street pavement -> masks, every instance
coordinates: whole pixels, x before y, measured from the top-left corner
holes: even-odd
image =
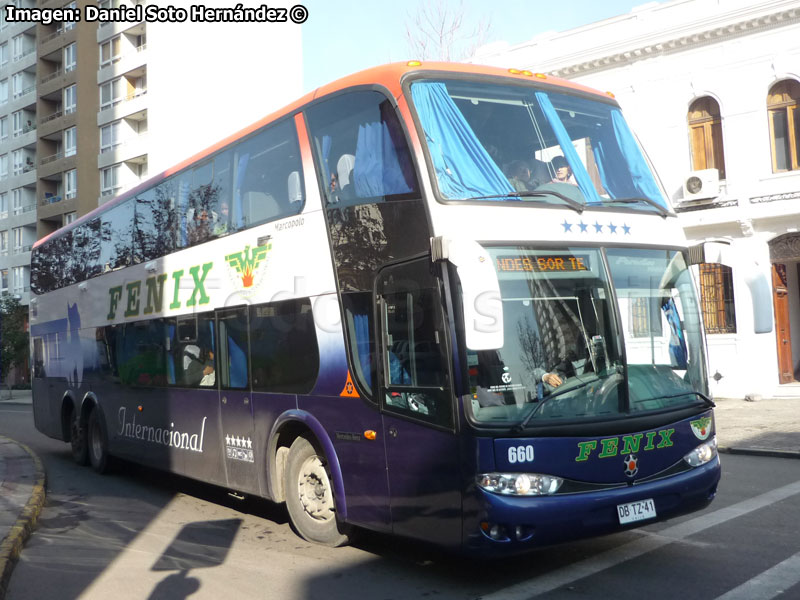
[[[755,401],[736,399],[716,399],[715,419],[718,444],[722,452],[794,458],[800,458],[800,397],[766,398]],[[45,474],[40,459],[26,446],[0,435],[0,541],[0,600],[2,600],[15,563],[24,544],[34,528],[45,499]],[[6,404],[32,404],[30,391],[14,390],[10,398],[8,390],[0,390],[0,407]]]

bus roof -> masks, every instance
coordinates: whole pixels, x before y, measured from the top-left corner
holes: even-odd
[[[506,77],[526,81],[534,80],[582,92],[606,97],[610,94],[567,80],[543,74],[515,68],[502,68],[464,63],[421,61],[413,61],[392,63],[370,68],[357,72],[324,85],[306,94],[294,102],[266,116],[252,124],[141,183],[65,226],[51,233],[34,243],[33,248],[38,247],[52,237],[56,237],[82,224],[131,197],[178,172],[270,123],[295,112],[316,99],[353,87],[369,85],[379,85],[385,87],[397,100],[402,95],[402,80],[408,75],[421,74],[462,74]]]

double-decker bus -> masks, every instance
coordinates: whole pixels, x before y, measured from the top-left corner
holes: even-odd
[[[285,504],[296,531],[307,540],[330,545],[346,543],[352,527],[367,528],[476,552],[512,553],[555,542],[613,532],[700,509],[714,498],[721,473],[704,357],[704,335],[690,264],[723,260],[724,243],[688,248],[678,220],[614,97],[566,81],[524,71],[414,61],[366,70],[325,87],[120,196],[36,243],[32,257],[30,320],[35,424],[43,434],[69,442],[74,459],[102,473],[115,456]]]

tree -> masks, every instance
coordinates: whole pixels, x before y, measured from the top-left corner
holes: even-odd
[[[471,57],[479,47],[485,43],[491,27],[490,20],[482,18],[476,22],[468,17],[465,10],[463,0],[458,0],[457,4],[449,0],[436,0],[430,3],[422,1],[419,5],[416,14],[406,22],[406,36],[411,57],[421,60],[459,61]]]
[[[0,297],[0,381],[5,383],[8,375],[13,368],[25,364],[29,348],[28,334],[26,330],[26,308],[22,306],[17,298],[7,293],[3,293]]]

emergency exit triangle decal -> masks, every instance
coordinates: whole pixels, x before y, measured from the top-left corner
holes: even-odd
[[[349,370],[348,369],[346,382],[343,389],[339,396],[346,397],[361,398],[357,391],[351,377]]]

